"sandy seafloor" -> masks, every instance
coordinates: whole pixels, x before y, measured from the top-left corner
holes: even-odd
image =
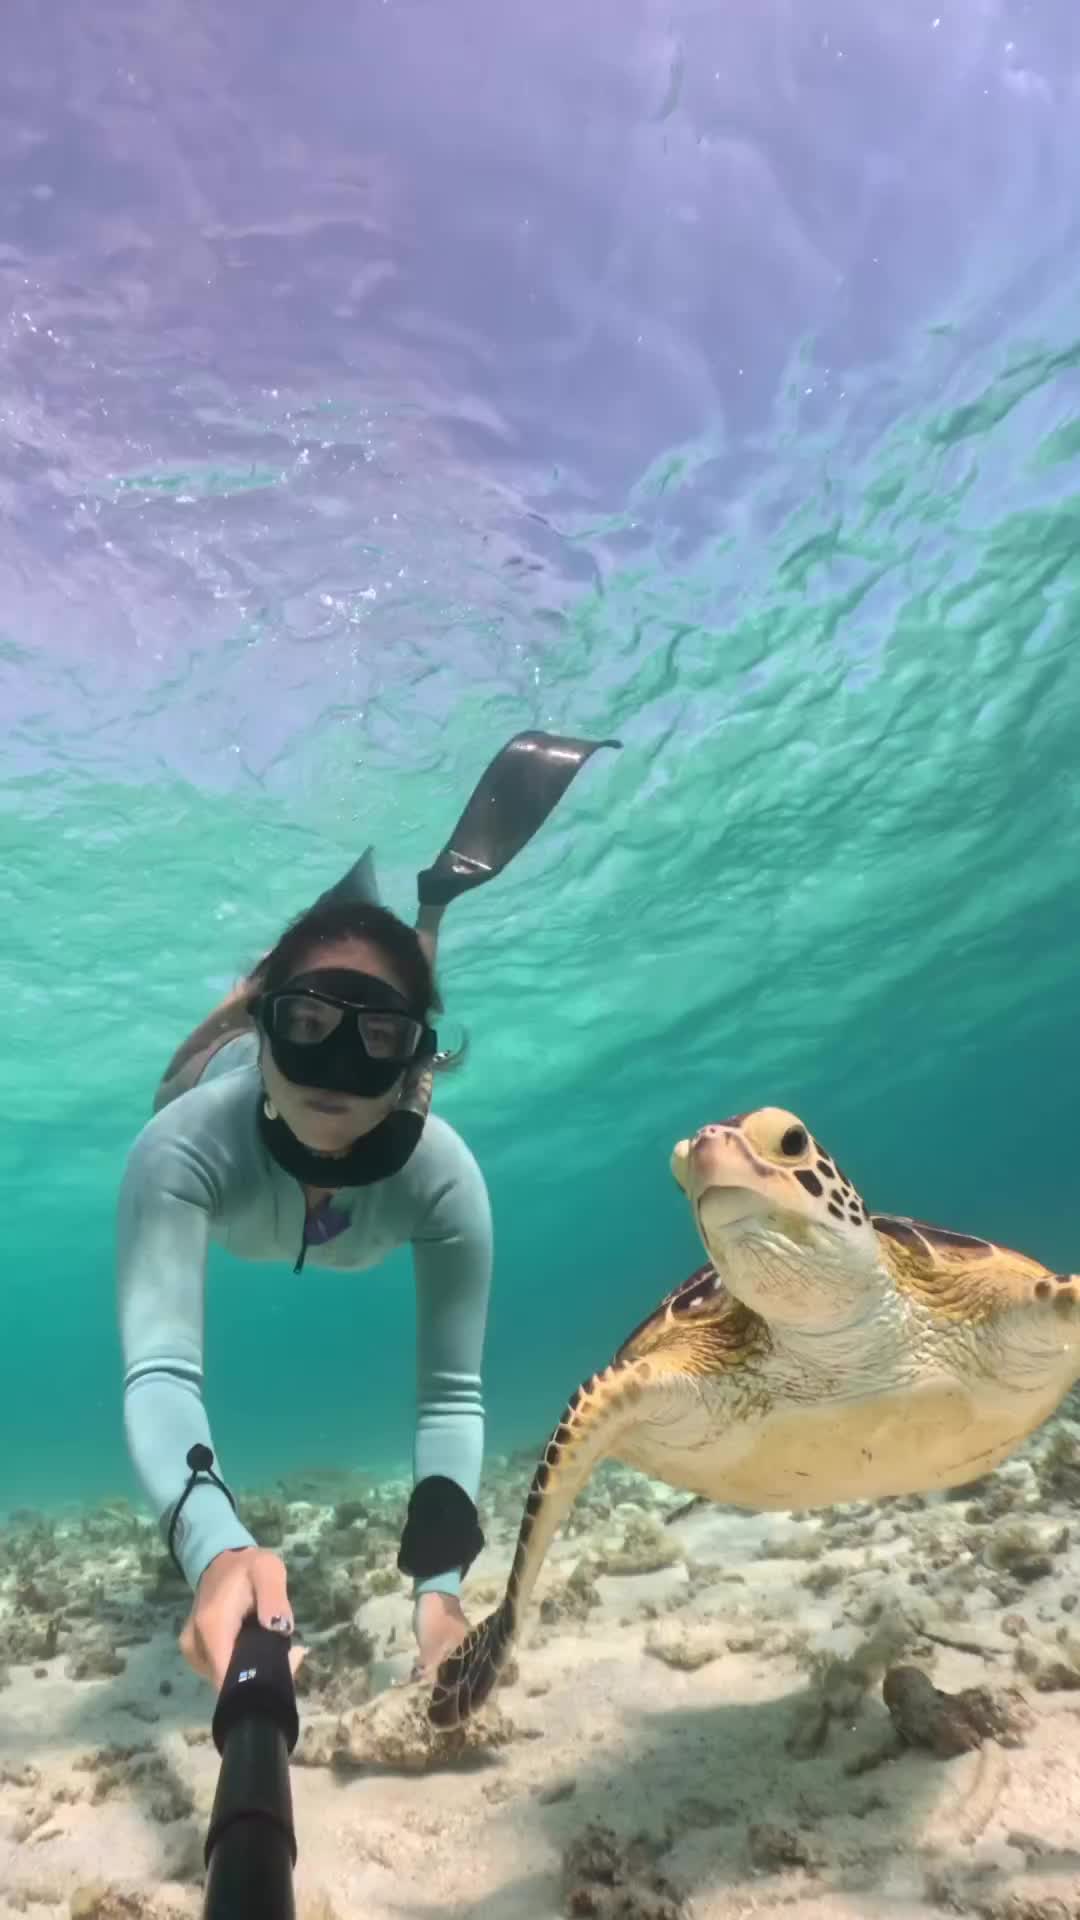
[[[315,1471],[248,1498],[244,1509],[264,1543],[284,1546],[299,1629],[312,1650],[300,1678],[303,1729],[291,1772],[300,1854],[294,1883],[301,1920],[390,1920],[441,1915],[500,1920],[595,1914],[602,1920],[727,1920],[781,1910],[819,1920],[973,1913],[987,1920],[1064,1920],[1080,1909],[1080,1407],[1073,1403],[1010,1462],[970,1490],[797,1517],[706,1507],[614,1465],[600,1469],[553,1548],[517,1648],[516,1668],[464,1740],[427,1742],[406,1677],[412,1656],[408,1591],[393,1567],[406,1488]],[[175,1637],[187,1605],[149,1520],[120,1501],[94,1511],[15,1515],[0,1537],[0,1602],[6,1670],[0,1698],[0,1914],[165,1920],[201,1912],[202,1846],[219,1764],[208,1734],[212,1695],[182,1664]],[[465,1587],[469,1617],[479,1619],[501,1592],[532,1460],[488,1460],[483,1511],[489,1543]],[[883,1675],[914,1666],[943,1691],[992,1690],[927,1725],[942,1740],[959,1724],[977,1744],[946,1758],[898,1734],[883,1699]]]

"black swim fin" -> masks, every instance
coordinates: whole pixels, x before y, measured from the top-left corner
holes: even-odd
[[[374,848],[370,845],[338,882],[319,897],[314,906],[319,908],[346,902],[363,903],[378,906],[382,905],[375,874],[374,857]]]
[[[532,730],[515,735],[490,762],[447,842],[431,866],[416,876],[420,907],[443,908],[457,896],[487,882],[501,872],[532,837],[554,809],[581,766],[601,747],[621,748],[619,740],[590,741]]]

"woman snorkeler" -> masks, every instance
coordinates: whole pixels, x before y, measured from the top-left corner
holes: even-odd
[[[124,1369],[124,1423],[132,1463],[175,1563],[194,1594],[179,1646],[191,1666],[220,1690],[240,1627],[253,1614],[265,1628],[293,1635],[285,1562],[251,1535],[217,1471],[203,1398],[203,1299],[210,1241],[242,1259],[287,1262],[293,1268],[369,1269],[407,1241],[412,1247],[416,1294],[417,1401],[412,1488],[397,1563],[413,1582],[416,1671],[431,1672],[468,1630],[459,1595],[462,1578],[483,1544],[476,1506],[483,1447],[481,1364],[492,1262],[491,1217],[485,1180],[466,1144],[447,1123],[429,1113],[433,1076],[444,1063],[431,1022],[440,1007],[433,967],[439,920],[452,898],[494,877],[542,824],[580,767],[601,743],[528,732],[514,737],[488,767],[445,848],[418,878],[419,916],[414,930],[378,903],[369,854],[290,926],[255,969],[185,1042],[166,1070],[149,1120],[129,1152],[118,1206],[118,1306]]]

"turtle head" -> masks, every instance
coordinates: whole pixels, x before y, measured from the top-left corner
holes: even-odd
[[[770,1323],[820,1332],[842,1326],[861,1316],[880,1288],[878,1242],[864,1202],[828,1152],[820,1146],[796,1114],[768,1106],[704,1127],[674,1148],[671,1165],[675,1178],[686,1194],[707,1253],[732,1294]]]

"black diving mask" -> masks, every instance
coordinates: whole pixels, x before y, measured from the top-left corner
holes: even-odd
[[[357,970],[325,968],[305,972],[259,999],[254,1012],[279,1070],[292,1084],[373,1099],[389,1091],[406,1068],[436,1054],[438,1037],[424,1019],[418,1017],[406,997],[383,980]]]

